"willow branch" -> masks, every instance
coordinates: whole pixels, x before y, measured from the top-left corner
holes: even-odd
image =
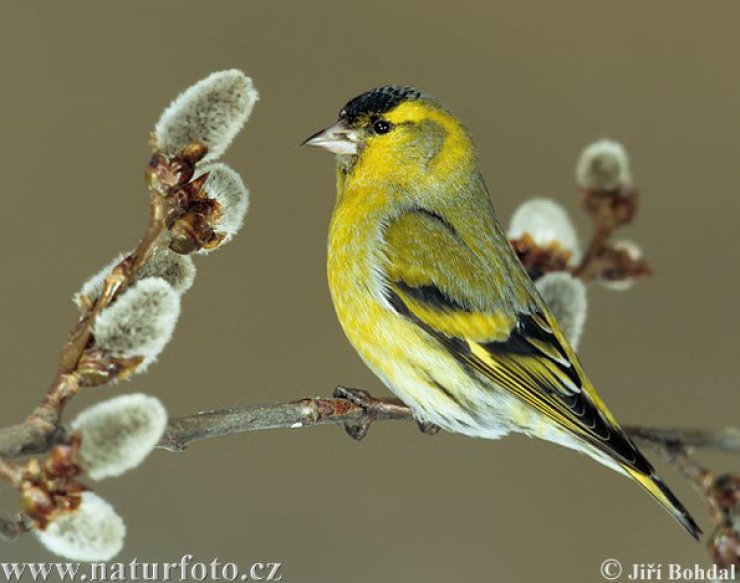
[[[23,432],[35,433],[46,428],[52,429],[59,425],[63,411],[68,403],[80,390],[80,380],[77,369],[81,356],[90,343],[95,322],[99,314],[119,296],[136,277],[140,269],[155,249],[162,234],[166,228],[165,221],[168,202],[157,190],[150,189],[150,212],[148,225],[143,237],[133,252],[123,259],[105,279],[100,297],[85,312],[70,333],[60,354],[57,374],[42,401],[24,423]],[[10,453],[2,446],[3,438],[12,440],[12,436],[0,436],[0,456],[12,455],[12,447]]]
[[[123,292],[135,281],[141,269],[160,243],[163,235],[167,230],[167,220],[177,204],[177,197],[167,195],[171,189],[188,181],[192,175],[193,160],[202,158],[205,153],[205,147],[199,144],[192,144],[184,156],[170,160],[157,151],[154,155],[147,173],[149,193],[149,218],[144,235],[134,250],[116,265],[104,280],[100,296],[89,305],[69,334],[60,354],[57,372],[50,387],[40,403],[23,423],[0,430],[0,458],[11,458],[45,452],[56,443],[60,443],[64,433],[61,423],[62,414],[69,401],[76,396],[85,382],[80,374],[79,367],[82,356],[91,344],[94,326],[98,316]]]
[[[158,447],[170,451],[181,451],[194,442],[215,437],[246,432],[273,429],[297,429],[328,425],[355,425],[387,420],[400,420],[411,421],[415,419],[411,410],[396,399],[374,399],[370,397],[366,404],[360,405],[344,398],[334,398],[330,399],[310,398],[288,403],[265,405],[257,405],[208,411],[172,419]],[[673,452],[688,449],[709,449],[740,455],[740,428],[731,427],[720,429],[662,429],[628,426],[624,430],[639,444],[663,453],[666,460],[674,459]]]
[[[709,449],[729,453],[740,453],[740,428],[729,427],[716,429],[699,430],[685,429],[657,429],[632,426],[626,426],[625,430],[636,442],[647,447],[659,446],[666,447],[682,447],[692,449]]]
[[[160,442],[159,447],[169,451],[182,451],[193,442],[215,437],[252,431],[272,429],[296,429],[328,425],[341,425],[353,427],[383,420],[414,420],[411,410],[397,399],[369,399],[364,406],[343,398],[334,397],[330,399],[314,398],[307,398],[292,402],[268,405],[257,405],[235,408],[213,410],[171,419],[167,429]]]
[[[252,405],[241,407],[216,409],[171,419],[158,447],[170,451],[182,451],[192,443],[211,438],[254,431],[305,428],[327,425],[354,426],[368,425],[373,422],[392,420],[415,421],[412,411],[397,399],[375,399],[366,394],[362,402],[341,397],[323,398],[308,398],[286,403]],[[663,429],[632,426],[626,426],[625,431],[640,445],[656,451],[667,461],[675,460],[675,452],[688,449],[708,449],[733,454],[740,454],[740,428],[731,427],[716,429]],[[50,427],[32,422],[0,429],[0,456],[9,459],[47,452],[53,445],[66,442],[68,434],[64,427]]]
[[[25,422],[0,429],[0,464],[3,458],[9,459],[47,452],[54,445],[64,440],[64,429],[60,426],[45,421],[38,417],[31,416]]]

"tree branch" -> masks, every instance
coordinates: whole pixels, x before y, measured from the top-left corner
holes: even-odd
[[[717,429],[698,430],[694,429],[656,429],[633,426],[625,426],[625,431],[639,444],[650,447],[661,445],[665,447],[681,447],[691,449],[709,449],[729,453],[740,453],[740,428],[728,427]]]
[[[287,403],[212,410],[172,419],[158,447],[170,451],[181,451],[194,442],[218,436],[270,429],[295,429],[329,425],[357,426],[383,420],[415,420],[412,411],[396,399],[376,399],[363,392],[360,397],[366,401],[358,404],[359,398],[350,399],[338,397],[329,399],[309,398]],[[675,452],[689,449],[710,449],[723,452],[740,454],[740,428],[729,427],[720,429],[661,429],[632,426],[625,426],[625,431],[639,444],[662,453],[666,460],[673,459]],[[348,390],[340,388],[340,393]]]
[[[41,402],[23,423],[0,429],[0,458],[12,458],[45,452],[64,439],[64,431],[61,425],[62,414],[66,406],[79,392],[82,387],[104,384],[125,376],[140,363],[142,359],[121,359],[113,366],[106,362],[99,363],[98,377],[90,377],[80,365],[86,351],[90,348],[96,318],[133,282],[148,259],[156,249],[167,229],[167,221],[182,211],[179,207],[184,197],[170,194],[175,191],[179,193],[201,187],[203,182],[191,181],[194,171],[194,164],[204,156],[207,150],[202,144],[194,143],[186,147],[180,155],[169,159],[160,152],[155,152],[147,170],[147,181],[150,201],[148,222],[144,235],[134,250],[120,261],[104,279],[100,295],[87,305],[85,311],[71,331],[60,354],[57,372],[51,385]],[[88,362],[87,366],[93,368],[94,363]]]
[[[192,443],[210,438],[261,430],[309,428],[325,425],[342,425],[349,428],[366,427],[375,421],[396,420],[415,421],[412,411],[396,398],[377,399],[362,391],[339,387],[332,398],[307,398],[285,403],[252,405],[211,410],[171,419],[158,447],[168,451],[183,451]],[[640,445],[656,450],[667,461],[673,460],[677,451],[696,449],[708,449],[733,454],[740,454],[740,428],[730,427],[715,429],[663,429],[634,426],[624,426],[625,431]],[[10,459],[47,452],[53,446],[67,441],[68,433],[64,427],[47,426],[33,422],[0,429],[0,457]],[[355,438],[364,436],[350,433]],[[424,427],[424,432],[430,432],[428,427]]]
[[[382,400],[370,398],[365,406],[341,397],[335,397],[330,399],[314,398],[307,398],[287,403],[267,405],[255,405],[237,408],[221,409],[202,412],[187,416],[171,419],[158,447],[170,451],[182,451],[193,442],[214,437],[251,431],[271,429],[295,429],[325,425],[365,426],[375,420],[413,420],[413,415],[410,409],[395,399]]]

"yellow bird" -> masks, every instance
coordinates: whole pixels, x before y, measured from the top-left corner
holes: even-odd
[[[431,96],[408,86],[383,86],[359,95],[342,107],[336,124],[311,136],[303,143],[337,153],[337,196],[328,239],[328,279],[337,315],[346,335],[363,360],[388,387],[413,410],[418,419],[466,435],[496,439],[512,431],[539,437],[584,453],[639,483],[697,539],[702,531],[622,429],[594,389],[573,350],[508,243],[494,210],[470,134],[456,117]]]

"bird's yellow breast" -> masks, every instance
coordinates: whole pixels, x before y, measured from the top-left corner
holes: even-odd
[[[384,208],[380,193],[366,192],[362,189],[347,189],[339,199],[332,217],[329,234],[327,271],[330,290],[338,318],[349,340],[362,357],[374,368],[373,362],[379,358],[373,348],[378,343],[388,316],[381,302],[381,282],[377,274],[382,257],[381,245],[382,235],[381,214]],[[362,203],[357,203],[361,197]]]
[[[473,425],[460,425],[460,419],[467,419],[469,412],[460,405],[469,398],[461,393],[469,383],[463,370],[451,355],[441,350],[412,323],[392,310],[384,298],[384,273],[387,269],[384,247],[384,226],[387,220],[388,203],[380,198],[386,193],[371,187],[365,188],[355,184],[341,191],[331,222],[328,244],[328,280],[337,316],[348,339],[363,360],[375,374],[422,418],[464,432]],[[435,382],[450,388],[446,394],[438,389]],[[451,397],[452,392],[461,396],[457,401]]]

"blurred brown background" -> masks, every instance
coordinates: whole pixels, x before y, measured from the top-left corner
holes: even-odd
[[[142,390],[160,396],[173,416],[219,406],[290,400],[310,395],[328,395],[337,382],[386,393],[345,341],[333,312],[325,280],[325,236],[334,196],[332,157],[296,147],[308,134],[329,123],[348,97],[388,81],[419,85],[446,102],[472,128],[499,211],[505,219],[527,196],[548,195],[564,203],[584,230],[589,225],[578,209],[572,175],[578,150],[594,138],[609,136],[626,142],[643,197],[639,220],[627,234],[643,246],[657,274],[625,294],[593,287],[582,357],[601,393],[624,423],[694,427],[737,424],[740,401],[737,385],[740,280],[738,269],[740,79],[738,72],[740,5],[736,2],[455,2],[409,2],[161,2],[6,4],[0,24],[2,221],[3,274],[0,342],[1,424],[18,421],[29,412],[52,377],[59,348],[76,315],[70,298],[87,276],[138,239],[147,218],[143,176],[149,131],[170,98],[211,71],[238,66],[252,76],[263,97],[227,157],[252,189],[252,207],[241,236],[223,250],[199,261],[196,287],[187,295],[176,336],[157,365],[131,383],[82,395],[70,411],[111,395]],[[482,580],[495,575],[502,581],[598,581],[601,561],[708,563],[704,551],[632,483],[572,452],[518,436],[494,443],[451,435],[423,436],[410,424],[377,424],[363,443],[354,443],[338,428],[256,433],[196,444],[182,456],[157,451],[140,469],[96,487],[124,515],[130,533],[121,560],[175,560],[189,552],[202,561],[282,561],[286,583]],[[709,526],[703,503],[673,470],[660,466],[667,479],[705,528]],[[56,560],[29,538],[0,548],[2,560]],[[738,457],[703,456],[716,469],[738,470]],[[15,511],[15,498],[3,489],[1,511]]]

